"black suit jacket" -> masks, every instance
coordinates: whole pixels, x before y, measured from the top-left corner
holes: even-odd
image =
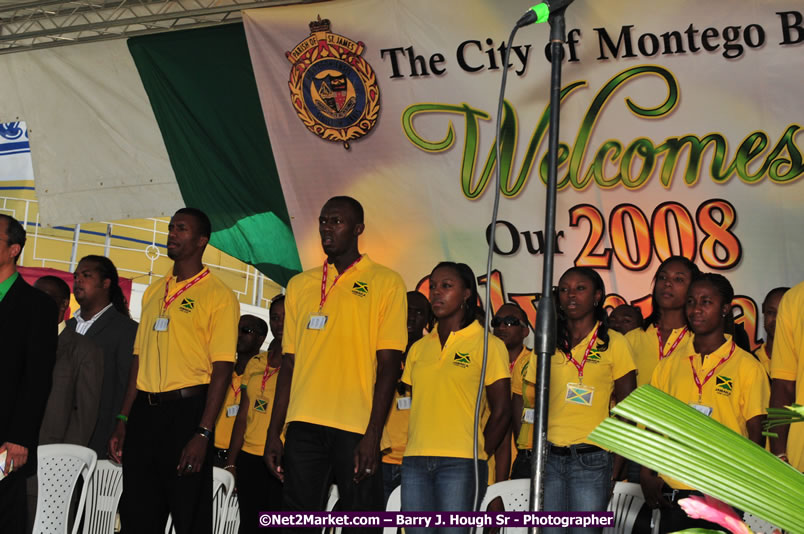
[[[52,376],[57,350],[57,308],[55,302],[48,296],[27,284],[20,274],[0,303],[0,409],[0,443],[9,442],[24,446],[28,449],[28,462],[18,473],[26,476],[36,471],[36,457],[40,427],[51,388]]]
[[[85,335],[93,340],[104,352],[104,372],[100,403],[96,425],[88,446],[98,454],[99,459],[107,458],[107,444],[116,423],[115,417],[120,411],[123,399],[128,383],[129,373],[133,357],[133,347],[138,324],[112,307],[104,312],[91,326]],[[77,321],[72,317],[66,324],[66,330],[75,331]]]

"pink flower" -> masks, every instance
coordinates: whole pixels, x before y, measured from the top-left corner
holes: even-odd
[[[690,518],[701,519],[720,525],[734,534],[753,534],[747,525],[740,519],[729,505],[709,496],[702,497],[696,496],[692,496],[678,501],[678,503]]]

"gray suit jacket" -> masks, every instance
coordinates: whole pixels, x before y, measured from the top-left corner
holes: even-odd
[[[88,446],[98,454],[99,459],[107,458],[107,444],[115,424],[115,415],[119,413],[128,382],[130,368],[133,358],[133,347],[138,324],[112,307],[102,314],[85,334],[100,346],[104,354],[104,375],[97,421]],[[76,319],[69,319],[65,329],[75,331]]]
[[[65,328],[59,336],[55,365],[53,369],[53,383],[40,432],[39,444],[68,443],[86,446],[95,428],[100,400],[104,365],[103,352],[92,339],[87,338]]]

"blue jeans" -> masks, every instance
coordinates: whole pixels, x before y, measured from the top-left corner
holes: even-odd
[[[381,463],[383,480],[384,502],[387,509],[387,503],[390,496],[394,489],[401,484],[401,465],[397,464]]]
[[[606,511],[611,484],[612,460],[610,453],[602,450],[578,453],[573,445],[568,455],[558,455],[548,452],[545,465],[544,498],[544,510],[561,512],[580,511]],[[540,530],[544,534],[586,534],[599,533],[602,529],[584,528],[574,528],[568,529],[552,527]]]
[[[486,461],[478,461],[480,488],[477,504],[473,504],[475,487],[474,480],[474,462],[470,459],[445,457],[417,456],[408,456],[403,458],[401,505],[402,511],[426,511],[430,512],[453,511],[471,511],[481,502],[485,492],[488,479],[488,467]],[[471,527],[458,527],[446,528],[450,525],[444,525],[434,528],[405,528],[407,534],[441,533],[446,534],[469,533]]]

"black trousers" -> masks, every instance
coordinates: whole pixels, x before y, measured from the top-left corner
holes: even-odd
[[[200,472],[189,475],[178,476],[177,469],[183,448],[195,434],[204,409],[206,394],[201,394],[190,398],[165,402],[153,407],[138,395],[130,411],[123,451],[123,491],[120,508],[122,526],[124,534],[164,534],[167,517],[171,514],[177,534],[212,534],[212,444],[208,444],[206,458]]]
[[[282,463],[285,471],[285,481],[283,491],[283,506],[286,511],[312,511],[324,509],[329,486],[333,481],[337,485],[340,499],[338,509],[342,511],[380,511],[384,509],[382,471],[379,467],[373,473],[358,484],[354,484],[354,452],[363,435],[328,427],[300,422],[293,422],[288,425]],[[343,528],[344,534],[351,532],[381,532],[382,528],[372,529],[357,529]],[[308,529],[312,533],[321,529]],[[303,529],[293,529],[294,533]],[[377,458],[381,457],[378,449]]]
[[[237,458],[236,473],[237,495],[240,513],[240,519],[239,534],[266,532],[259,527],[258,517],[260,511],[274,511],[281,510],[282,504],[282,483],[270,473],[262,457],[241,451]]]
[[[532,449],[518,449],[517,454],[512,464],[511,479],[519,479],[530,478],[531,474]]]
[[[27,508],[26,477],[24,473],[11,471],[13,472],[0,482],[0,531],[4,534],[24,534],[27,530]],[[36,450],[32,451],[29,450],[28,455],[30,460],[31,454],[36,455]]]

